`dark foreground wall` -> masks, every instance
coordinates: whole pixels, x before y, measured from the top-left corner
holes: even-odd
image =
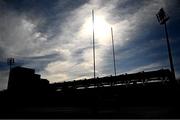
[[[54,84],[50,84],[47,80],[39,78],[41,75],[35,74],[35,70],[27,68],[18,67],[11,69],[8,86],[8,90],[2,91],[0,93],[0,118],[180,118],[180,105],[179,101],[180,85],[171,79],[171,72],[168,70],[162,70],[121,75],[114,77],[113,76],[101,78],[68,82]]]
[[[168,82],[164,83],[161,82],[157,83],[149,83],[145,85],[119,86],[107,87],[91,88],[80,90],[69,89],[64,91],[58,92],[50,92],[46,94],[38,95],[30,95],[20,96],[14,94],[14,95],[9,96],[6,90],[1,96],[0,102],[1,106],[0,115],[1,118],[180,118],[180,113],[179,94],[180,92],[179,85],[173,85]]]

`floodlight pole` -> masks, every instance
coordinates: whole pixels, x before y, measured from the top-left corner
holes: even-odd
[[[94,10],[92,10],[92,20],[93,26],[92,24],[93,28],[93,58],[94,72],[94,80],[96,76],[95,71],[95,41],[94,37],[95,39],[94,30]]]
[[[165,26],[165,30],[167,43],[168,51],[169,59],[171,70],[171,71],[173,74],[173,79],[176,80],[174,68],[173,60],[171,50],[169,39],[169,36],[168,35],[166,21],[164,25]]]
[[[156,15],[158,20],[158,23],[159,21],[160,25],[163,25],[164,23],[166,37],[167,43],[168,52],[170,65],[171,69],[171,71],[173,75],[172,77],[174,77],[171,79],[176,80],[174,68],[172,54],[171,53],[171,49],[169,39],[167,28],[167,24],[166,23],[169,19],[169,18],[165,12],[164,11],[162,7]]]
[[[7,63],[10,67],[10,72],[11,70],[12,66],[11,68],[12,64],[16,63],[14,62],[14,58],[8,58],[7,61]]]
[[[112,42],[113,54],[114,66],[114,71],[116,77],[116,69],[115,56],[114,44],[113,33],[113,28],[111,26],[111,32]]]

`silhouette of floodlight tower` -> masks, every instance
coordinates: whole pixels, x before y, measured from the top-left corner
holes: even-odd
[[[10,67],[10,71],[12,67],[12,66],[15,62],[14,58],[7,58],[7,63]]]
[[[173,74],[173,79],[175,80],[176,79],[175,74],[173,62],[173,58],[172,57],[170,44],[168,34],[166,22],[169,20],[169,16],[167,15],[163,9],[162,7],[156,15],[158,20],[158,23],[159,21],[160,25],[164,25],[165,29],[165,31],[167,43],[168,52],[170,65],[172,74]]]
[[[114,72],[116,77],[116,67],[115,56],[115,52],[114,48],[115,50],[114,45],[114,41],[113,32],[113,28],[111,26],[111,31],[112,43],[113,55],[114,67]]]

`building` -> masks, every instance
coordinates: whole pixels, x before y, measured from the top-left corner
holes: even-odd
[[[22,93],[28,92],[32,92],[35,93],[44,91],[48,90],[49,85],[49,81],[45,79],[41,79],[41,76],[37,74],[35,74],[35,70],[33,69],[21,67],[14,67],[16,68],[12,68],[9,75],[8,87],[8,91]]]

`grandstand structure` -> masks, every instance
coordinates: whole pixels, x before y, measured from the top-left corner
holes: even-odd
[[[115,86],[127,86],[140,85],[144,85],[153,82],[159,82],[163,83],[168,82],[174,82],[175,80],[173,79],[171,71],[167,69],[159,69],[161,70],[145,72],[144,71],[136,73],[128,74],[124,74],[116,76],[110,76],[98,78],[93,79],[95,78],[81,80],[77,80],[65,82],[51,84],[51,88],[52,87],[58,91],[66,89],[75,89],[82,88],[80,89],[92,88],[101,87],[105,87],[110,86],[108,87]]]

